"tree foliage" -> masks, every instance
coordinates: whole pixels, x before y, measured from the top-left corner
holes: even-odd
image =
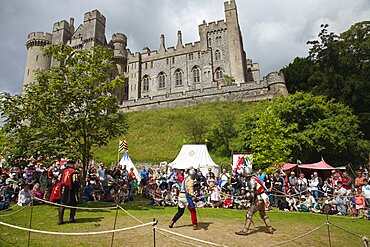
[[[282,164],[285,162],[294,162],[298,159],[304,162],[317,162],[323,157],[329,162],[335,165],[345,165],[349,163],[356,165],[362,164],[366,161],[369,148],[368,144],[362,139],[362,134],[359,129],[359,122],[357,117],[352,113],[350,108],[333,100],[328,100],[323,96],[315,96],[309,93],[298,92],[287,97],[281,97],[276,99],[271,102],[261,102],[254,113],[244,115],[239,126],[239,135],[235,145],[240,150],[248,151],[254,153],[254,160],[257,166],[264,168],[272,164]]]
[[[328,25],[322,25],[322,29],[318,36],[318,40],[314,40],[306,42],[310,45],[309,54],[306,58],[297,58],[290,64],[286,67],[282,69],[285,75],[288,89],[291,93],[298,91],[312,92],[316,95],[324,95],[337,100],[351,107],[360,120],[361,128],[365,134],[365,139],[370,139],[370,87],[369,83],[370,73],[370,21],[364,21],[355,24],[348,30],[338,35],[328,31]]]
[[[63,157],[74,158],[82,160],[86,170],[87,164],[91,157],[91,147],[105,145],[108,140],[125,132],[127,128],[125,115],[119,111],[118,99],[114,94],[115,89],[122,86],[125,79],[121,77],[111,78],[114,68],[112,51],[102,47],[94,47],[89,50],[76,50],[63,44],[56,46],[50,46],[45,49],[46,54],[52,56],[53,60],[57,65],[52,67],[49,71],[38,71],[35,82],[25,87],[23,94],[13,96],[6,93],[2,94],[1,114],[5,121],[3,128],[11,143],[12,159],[44,156],[50,159]]]

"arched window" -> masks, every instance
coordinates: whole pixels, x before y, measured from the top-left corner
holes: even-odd
[[[174,85],[178,86],[182,86],[183,85],[182,78],[183,74],[181,70],[179,69],[178,68],[175,72],[174,77],[175,75],[176,84]]]
[[[195,83],[199,83],[200,81],[200,77],[201,73],[200,68],[196,66],[197,67],[193,67],[192,71],[193,77],[193,82]]]
[[[212,39],[210,38],[208,38],[208,47],[211,47],[212,45]]]
[[[149,91],[149,78],[147,75],[143,77],[143,91],[145,92]]]
[[[216,50],[215,53],[215,61],[221,60],[221,54],[220,50]]]
[[[160,89],[166,88],[164,87],[166,86],[165,83],[166,77],[164,73],[165,72],[160,72],[158,76],[159,88]]]
[[[215,72],[215,78],[216,80],[223,79],[224,74],[223,76],[223,70],[221,68],[217,68]]]

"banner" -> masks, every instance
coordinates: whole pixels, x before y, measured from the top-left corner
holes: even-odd
[[[232,156],[232,168],[233,172],[235,170],[239,171],[243,165],[244,162],[247,166],[248,166],[252,167],[253,159],[253,154],[251,153],[242,153],[236,154],[235,152]]]

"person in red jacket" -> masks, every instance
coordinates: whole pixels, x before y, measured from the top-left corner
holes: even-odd
[[[62,172],[61,185],[60,196],[61,204],[71,206],[77,206],[78,198],[78,193],[80,185],[78,175],[80,174],[74,169],[75,161],[66,161],[66,168]],[[59,219],[58,222],[59,225],[65,223],[63,219],[65,207],[60,206],[58,212]],[[69,222],[72,223],[76,222],[75,218],[76,208],[70,208],[70,215]]]

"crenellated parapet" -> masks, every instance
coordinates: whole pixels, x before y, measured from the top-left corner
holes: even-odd
[[[281,72],[271,72],[265,77],[264,77],[263,81],[265,81],[270,91],[271,91],[276,94],[281,95],[288,95],[288,91],[286,86],[284,74]]]
[[[84,22],[88,22],[92,20],[96,20],[105,25],[106,24],[106,20],[105,16],[101,14],[98,10],[94,10],[89,12],[88,12],[84,14]]]
[[[52,34],[44,32],[33,32],[29,34],[27,39],[26,44],[27,49],[34,46],[45,46],[51,44],[52,38]]]

